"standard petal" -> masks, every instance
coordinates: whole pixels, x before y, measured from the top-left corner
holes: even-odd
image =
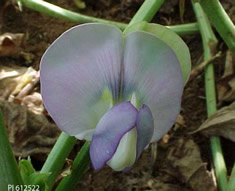
[[[172,49],[165,43],[153,35],[149,33],[138,31],[129,34],[126,38],[126,43],[124,55],[124,66],[123,93],[124,99],[128,99],[134,92],[138,99],[139,105],[144,104],[148,105],[152,113],[154,121],[154,133],[151,141],[158,141],[171,127],[175,121],[180,110],[180,106],[184,83],[182,76],[181,68],[178,60]]]
[[[143,105],[139,111],[137,117],[136,125],[137,133],[137,149],[136,158],[137,160],[142,152],[150,142],[153,135],[154,129],[154,124],[153,117],[151,111],[147,105]]]
[[[137,115],[138,112],[134,106],[129,102],[123,102],[113,107],[106,113],[104,115],[97,124],[95,132],[94,132],[90,146],[90,156],[92,164],[95,169],[99,169],[103,167],[106,162],[111,159],[115,152],[122,137],[133,128],[135,127]]]
[[[148,23],[144,21],[143,21],[130,26],[125,30],[125,34],[127,34],[134,31],[144,31],[152,34],[166,43],[166,44],[172,48],[176,55],[181,65],[182,75],[183,73],[184,84],[186,84],[190,75],[191,71],[191,62],[190,53],[188,48],[184,41],[173,31],[165,26],[153,23]]]
[[[46,108],[59,127],[61,129],[70,135],[89,140],[98,121],[103,114],[107,111],[110,106],[110,102],[103,101],[102,96],[103,92],[107,90],[111,93],[115,100],[116,96],[117,98],[120,78],[120,69],[122,54],[122,33],[116,28],[109,25],[101,24],[83,24],[85,25],[76,26],[62,34],[48,49],[42,58],[40,67],[41,85],[41,91],[44,103]]]

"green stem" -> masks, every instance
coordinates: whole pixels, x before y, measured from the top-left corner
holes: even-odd
[[[74,189],[81,177],[83,173],[87,167],[89,163],[89,142],[86,142],[76,157],[74,161],[73,166],[72,174],[69,176],[64,178],[58,186],[56,190],[57,191],[65,191]],[[139,22],[143,21],[140,19],[145,19],[144,21],[148,22],[151,21],[152,18],[159,8],[157,5],[157,1],[159,3],[162,1],[156,0],[146,0],[137,12],[134,17],[134,21],[131,21],[129,25],[132,23]],[[156,7],[154,10],[152,7],[154,4]],[[149,14],[148,12],[148,9],[151,10]],[[155,10],[155,12],[152,11]]]
[[[208,60],[209,59],[214,55],[216,46],[217,44],[217,40],[211,28],[206,16],[203,11],[199,3],[197,2],[193,2],[193,6],[196,16],[199,28],[202,38],[204,53],[204,60]],[[224,191],[226,190],[227,182],[227,172],[221,146],[220,139],[221,138],[217,137],[214,136],[210,138],[212,154],[214,163],[217,180],[219,188],[220,191]],[[211,62],[205,69],[205,83],[206,95],[207,111],[208,117],[215,113],[216,111],[216,96],[215,89],[214,70],[213,65]]]
[[[234,164],[230,178],[227,186],[227,190],[225,191],[235,191],[235,162]]]
[[[130,25],[143,21],[147,21],[147,22],[151,21],[154,16],[161,6],[163,4],[164,0],[145,0],[143,4],[142,4],[140,8],[137,12],[132,19],[129,24]]]
[[[68,156],[76,142],[76,139],[73,137],[66,135],[68,134],[63,133],[62,132],[50,153],[47,159],[42,168],[40,173],[50,173],[49,179],[48,180],[49,190],[52,188],[56,179],[64,165],[65,160]]]
[[[182,24],[178,25],[168,26],[167,27],[175,32],[179,35],[182,36],[194,34],[198,33],[199,30],[198,27],[197,23],[190,23],[188,24]]]
[[[59,7],[44,1],[40,0],[14,0],[16,1],[22,6],[24,6],[32,9],[41,13],[47,14],[47,15],[58,18],[68,20],[74,22],[84,23],[93,22],[98,22],[108,24],[112,24],[120,28],[121,29],[123,29],[127,26],[124,24],[119,22],[111,21],[106,20],[88,16],[70,11]]]
[[[235,27],[233,23],[229,17],[226,13],[219,1],[220,0],[200,0],[200,3],[202,7],[207,15],[209,19],[212,23],[227,45],[235,55]]]
[[[218,186],[220,191],[226,191],[227,185],[227,171],[225,163],[221,146],[220,138],[216,136],[212,136],[210,139],[211,145],[212,154],[214,162],[215,170]]]
[[[23,6],[27,7],[36,11],[55,17],[71,21],[76,23],[80,23],[97,22],[115,25],[116,26],[123,30],[127,27],[127,24],[123,23],[110,21],[89,16],[84,15],[67,10],[41,0],[36,0],[38,1],[32,0],[14,0],[16,1]],[[193,34],[198,32],[198,27],[196,23],[189,23],[191,24],[186,24],[171,26],[167,26],[171,29],[180,35],[188,35]],[[159,9],[160,4],[164,1],[162,0],[158,1],[155,1],[151,4],[156,4],[153,8],[152,6],[152,11],[150,15],[145,16],[145,20],[150,18],[153,17],[153,10],[155,10]],[[140,17],[136,19],[137,22],[137,19],[140,20]],[[158,2],[158,4],[155,3]]]
[[[23,185],[23,182],[18,169],[16,160],[15,159],[14,155],[9,142],[4,123],[3,118],[1,111],[0,112],[0,190],[8,190],[8,185],[15,185],[13,186],[19,185]]]
[[[72,173],[64,178],[63,179],[60,183],[56,189],[56,191],[74,190],[77,182],[81,179],[83,174],[87,168],[90,162],[89,155],[89,148],[90,144],[87,140],[79,152],[76,156],[73,162],[72,171]]]

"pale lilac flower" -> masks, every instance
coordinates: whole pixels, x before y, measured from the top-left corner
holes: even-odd
[[[95,169],[101,169],[106,163],[115,170],[123,170],[131,167],[149,143],[157,141],[169,130],[174,123],[180,110],[181,99],[184,85],[180,64],[173,50],[165,43],[150,33],[139,31],[131,32],[125,37],[120,30],[113,26],[102,24],[83,24],[85,25],[76,26],[62,34],[47,50],[42,58],[40,67],[41,85],[41,91],[44,103],[46,108],[60,129],[70,135],[82,140],[87,140],[91,141],[90,150],[90,156],[92,164]]]

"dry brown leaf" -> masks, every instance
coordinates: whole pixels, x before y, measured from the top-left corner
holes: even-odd
[[[188,182],[189,180],[196,171],[200,168],[205,165],[202,161],[200,155],[200,151],[198,147],[194,141],[190,139],[188,140],[182,139],[180,139],[176,142],[175,142],[174,146],[170,148],[167,158],[170,162],[171,166],[180,174],[177,175],[180,175],[183,182]]]
[[[152,190],[167,191],[189,191],[188,189],[180,186],[176,184],[170,184],[164,183],[157,181],[149,181],[148,183],[148,187],[145,188],[152,188]],[[148,190],[146,189],[141,189],[144,190]]]
[[[174,128],[175,131],[183,127],[186,127],[185,122],[183,115],[179,114],[176,120]]]
[[[33,78],[36,74],[36,72],[32,67],[28,67],[30,68],[27,68],[26,72],[22,75],[15,88],[12,93],[12,95],[17,95],[23,88],[24,87],[29,83],[31,82]]]
[[[24,47],[25,39],[24,34],[20,33],[12,34],[14,33],[5,33],[1,35],[0,36],[0,57],[7,56],[18,56],[22,50],[23,45]]]
[[[16,66],[9,67],[1,65],[0,70],[0,80],[3,80],[7,78],[16,77],[21,75],[26,72],[27,68],[25,67],[21,67],[14,65]]]
[[[12,144],[15,155],[25,157],[30,155],[34,155],[38,154],[43,157],[50,152],[51,148],[55,142],[59,132],[59,130],[56,125],[49,122],[43,113],[44,109],[42,102],[42,99],[40,94],[36,92],[31,95],[27,95],[28,91],[24,91],[22,95],[19,98],[18,104],[5,101],[11,99],[15,101],[13,94],[16,95],[20,92],[22,93],[22,88],[31,81],[34,76],[39,73],[32,68],[14,66],[8,67],[4,66],[0,66],[0,108],[3,112],[4,117],[8,132],[9,138],[10,143]],[[36,76],[37,80],[40,76]],[[32,86],[36,84],[36,82],[32,84]],[[28,89],[32,89],[31,87]]]
[[[25,96],[22,101],[21,104],[26,106],[27,107],[29,111],[33,112],[35,114],[39,115],[43,113],[44,109],[43,103],[42,100],[41,94],[37,92],[34,92],[33,94]]]
[[[40,77],[40,73],[41,72],[37,71],[33,78],[31,82],[24,86],[26,87],[22,88],[18,95],[17,94],[16,99],[21,99],[23,98],[31,92],[37,83],[39,83]]]
[[[219,102],[228,101],[226,102],[231,102],[235,100],[235,58],[232,53],[231,51],[227,51],[226,58],[225,66],[225,70],[223,75],[219,82],[218,81],[217,86],[218,98]]]
[[[206,120],[199,128],[199,129],[193,132],[193,133],[201,131],[204,135],[210,136],[213,135],[217,136],[221,136],[225,138],[229,139],[234,142],[235,142],[235,102],[232,103],[232,104],[219,110],[213,115]]]
[[[197,144],[191,139],[185,139],[181,138],[174,143],[174,146],[171,147],[167,156],[167,159],[169,163],[171,171],[172,174],[179,179],[182,183],[187,183],[192,187],[194,191],[215,191],[216,189],[212,178],[210,172],[206,170],[205,165],[205,164],[202,160],[200,154],[200,150]],[[207,181],[201,182],[201,181],[203,179]],[[203,187],[197,185],[200,185],[203,184]],[[198,177],[201,176],[200,178]]]
[[[27,68],[26,67],[22,67],[16,66],[10,67],[4,66],[0,66],[0,97],[4,99],[8,99],[8,98],[13,90],[14,90],[17,85],[17,83],[21,78],[21,77],[27,70]]]
[[[47,119],[43,114],[35,114],[27,109],[26,106],[24,106],[13,103],[8,102],[4,100],[0,99],[0,109],[2,110],[9,137],[9,140],[12,145],[15,155],[18,156],[26,157],[30,155],[40,154],[45,157],[45,154],[49,153],[53,145],[54,144],[59,133],[59,131],[55,124],[50,123]]]
[[[233,59],[233,55],[231,51],[229,49],[226,53],[225,68],[224,73],[222,77],[223,78],[225,78],[231,75],[235,72],[234,69],[235,69],[234,66]]]
[[[213,178],[212,174],[208,171],[207,171],[205,166],[202,166],[198,171],[194,173],[194,175],[190,178],[189,183],[191,187],[194,191],[216,191],[216,184],[213,180]]]
[[[226,87],[222,86],[220,90],[221,91],[220,96],[220,100],[230,102],[230,101],[234,101],[235,99],[235,77],[233,78],[228,82]]]
[[[13,66],[10,67],[6,66],[0,66],[0,97],[3,99],[8,99],[11,94],[15,94],[19,93],[24,86],[28,84],[37,73],[32,67],[26,68],[28,67],[21,67],[13,65]]]

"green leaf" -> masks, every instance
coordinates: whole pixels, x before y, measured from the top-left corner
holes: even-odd
[[[185,85],[190,75],[191,69],[191,59],[188,47],[187,46],[183,40],[174,32],[166,27],[158,24],[150,24],[145,22],[141,22],[136,24],[135,24],[128,27],[125,31],[124,35],[126,35],[134,31],[138,31],[138,30],[150,33],[154,35],[158,38],[165,42],[166,44],[172,48],[176,55],[181,65],[181,69],[183,74],[184,83]]]
[[[20,173],[22,177],[23,181],[25,185],[39,185],[41,191],[45,191],[48,190],[47,180],[50,174],[48,173],[40,173],[36,172],[31,162],[31,160],[29,157],[27,160],[23,159],[19,161],[19,167]]]
[[[28,160],[23,159],[19,161],[19,170],[24,183],[25,184],[30,184],[30,178],[29,178],[31,174],[32,174],[36,171],[35,170],[32,165],[31,163],[31,159],[29,157]]]
[[[9,184],[10,185],[21,185],[22,183],[22,179],[18,170],[17,165],[11,146],[9,142],[7,132],[4,123],[2,114],[0,109],[0,190],[3,191],[7,190]]]

